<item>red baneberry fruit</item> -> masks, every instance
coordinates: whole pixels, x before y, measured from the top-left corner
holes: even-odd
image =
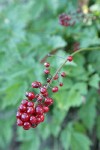
[[[29,119],[29,115],[27,113],[23,113],[21,116],[21,120],[24,122],[27,122]]]
[[[63,83],[59,83],[59,86],[63,86]]]
[[[50,65],[50,63],[46,62],[44,64],[45,67],[49,67]]]
[[[46,69],[44,71],[45,74],[49,74],[50,72],[50,70]]]
[[[27,106],[28,100],[24,99],[25,100],[22,100],[21,104],[25,106]]]
[[[73,59],[73,57],[72,56],[68,56],[67,60],[71,62]]]
[[[28,122],[24,122],[24,125],[23,126],[24,130],[29,130],[31,128],[31,124]]]
[[[56,74],[53,79],[56,80],[59,78],[58,74]]]
[[[35,111],[33,107],[27,107],[27,114],[33,114]]]
[[[62,77],[65,77],[66,75],[65,71],[64,73],[63,71],[61,74]]]
[[[34,99],[35,98],[35,94],[32,92],[26,92],[26,96],[30,101]]]
[[[44,104],[47,106],[49,106],[53,104],[53,99],[48,97],[46,98],[45,99]]]
[[[34,107],[34,103],[33,102],[29,102],[28,101],[27,106],[32,107]]]
[[[45,87],[41,87],[40,92],[43,94],[47,92],[47,89]]]
[[[19,111],[21,112],[25,112],[27,109],[27,107],[21,104],[19,107]]]
[[[35,116],[31,116],[30,119],[30,123],[32,124],[36,124],[37,122],[37,120]]]
[[[23,126],[23,121],[19,119],[17,119],[17,125],[19,126]]]
[[[37,107],[36,105],[35,113],[36,111],[36,115],[42,115],[43,113],[43,109],[39,104]]]
[[[22,113],[18,111],[16,115],[16,118],[19,118],[20,120]]]
[[[46,113],[49,111],[49,107],[47,106],[43,106],[43,110],[45,114]]]
[[[58,91],[58,87],[56,86],[52,88],[52,92],[57,92]]]

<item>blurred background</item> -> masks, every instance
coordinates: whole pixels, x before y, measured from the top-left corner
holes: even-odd
[[[95,51],[95,47],[100,47],[100,1],[98,0],[58,0],[0,0],[0,150],[100,150],[100,74],[100,49]],[[38,80],[45,84],[46,78],[43,73],[44,68],[42,64],[46,61],[49,61],[53,67],[53,71],[55,71],[63,61],[63,60],[55,56],[47,59],[46,56],[49,53],[65,57],[72,53],[80,48],[86,48],[88,47],[94,47],[94,51],[86,51],[75,55],[73,62],[65,66],[62,70],[67,73],[67,77],[63,80],[64,86],[60,89],[58,93],[54,94],[51,93],[51,97],[54,99],[54,103],[46,117],[45,121],[38,126],[37,128],[26,131],[21,128],[16,126],[16,111],[22,99],[25,98],[25,93],[31,85],[31,82]],[[72,14],[80,7],[85,15],[95,16],[94,19],[90,17],[88,20],[83,19],[81,20],[76,17],[76,25],[69,27],[64,27],[59,24],[58,16],[63,13]]]

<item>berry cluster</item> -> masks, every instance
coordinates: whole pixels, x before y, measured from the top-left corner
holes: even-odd
[[[72,17],[71,16],[64,13],[60,15],[59,18],[59,23],[63,26],[67,26],[65,27],[69,26],[73,26],[75,23],[75,21],[72,21]]]
[[[77,21],[78,23],[78,20],[84,17],[84,15],[81,9],[78,9],[74,12],[69,12],[68,14],[64,13],[63,12],[60,16],[59,14],[59,23],[63,26],[67,26],[65,27],[69,26],[72,26],[76,24]]]
[[[39,93],[40,94],[35,94],[35,92],[26,92],[26,99],[22,100],[22,101],[19,107],[16,115],[17,121],[17,125],[23,127],[23,129],[27,130],[31,128],[35,128],[36,126],[44,121],[45,115],[49,110],[49,105],[50,107],[53,103],[53,99],[49,97],[48,91],[48,87],[49,89],[51,83],[53,80],[57,80],[59,77],[58,72],[51,78],[47,77],[47,82],[44,86],[41,82],[36,81],[32,82],[31,86],[33,90],[34,89],[38,89]],[[47,63],[44,63],[45,68],[44,73],[49,76],[50,72],[50,63],[46,62]],[[59,90],[58,86],[54,86],[52,89],[53,94]],[[67,73],[63,72],[59,75],[61,75],[61,77],[65,77]],[[69,56],[67,59],[67,61],[72,61],[72,56]],[[60,82],[59,85],[61,88],[63,85],[63,83]]]

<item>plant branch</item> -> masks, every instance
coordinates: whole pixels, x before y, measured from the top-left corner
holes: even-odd
[[[71,56],[77,55],[76,54],[81,52],[84,51],[96,50],[100,50],[100,47],[91,47],[89,48],[83,48],[76,51],[71,54]],[[56,74],[60,73],[59,72],[66,63],[68,61],[67,58],[66,58],[62,64],[57,70],[54,74],[52,78],[51,79],[50,83],[47,84],[46,88],[48,88],[53,81],[54,78]]]

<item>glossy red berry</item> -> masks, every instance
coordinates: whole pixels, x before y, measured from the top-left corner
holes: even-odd
[[[49,78],[47,78],[47,82],[50,83],[51,79]]]
[[[49,67],[50,65],[50,63],[46,62],[44,64],[45,67]]]
[[[44,104],[47,106],[49,106],[53,104],[53,99],[48,97],[49,98],[45,98]]]
[[[48,92],[47,92],[43,94],[42,93],[43,97],[47,97],[48,96]]]
[[[20,120],[22,113],[18,111],[16,115],[16,118],[19,118]]]
[[[46,69],[44,71],[45,74],[49,74],[50,72],[50,70]]]
[[[33,107],[27,107],[27,114],[33,114],[35,111]]]
[[[40,118],[41,118],[41,122],[45,121],[44,120],[44,115],[41,115]]]
[[[72,56],[68,56],[67,60],[71,62],[73,59],[73,57]]]
[[[30,119],[30,123],[32,124],[36,124],[37,122],[37,120],[35,116],[31,116]]]
[[[35,94],[32,92],[28,92],[27,91],[26,96],[29,100],[33,100],[35,98]]]
[[[33,102],[29,102],[28,101],[27,106],[32,107],[34,107],[34,103]]]
[[[47,106],[43,106],[43,110],[45,114],[46,113],[49,111],[49,107]]]
[[[37,107],[36,105],[35,113],[36,111],[36,115],[42,115],[43,113],[43,109],[39,104]]]
[[[40,102],[44,99],[43,98],[40,94],[37,98],[38,102]]]
[[[58,87],[56,86],[52,88],[52,92],[57,92],[58,91]]]
[[[32,82],[32,84],[31,84],[33,88],[39,88],[40,86],[40,82],[34,81],[36,82]]]
[[[61,74],[62,77],[65,77],[66,75],[65,71],[64,73],[63,71]]]
[[[39,123],[44,121],[44,115],[38,115],[37,117],[36,115],[37,121],[38,125]]]
[[[27,107],[21,104],[19,107],[20,112],[25,112],[27,109]]]
[[[63,86],[63,83],[59,83],[59,86]]]
[[[22,100],[21,104],[25,106],[27,106],[28,100]]]
[[[29,119],[29,115],[27,113],[23,113],[21,116],[21,120],[24,122],[27,122]]]
[[[59,78],[58,74],[56,74],[53,79],[56,80]]]
[[[19,126],[23,126],[23,121],[19,119],[17,119],[17,125]]]
[[[29,130],[31,128],[31,124],[28,122],[24,122],[24,125],[23,126],[24,130]]]
[[[44,87],[43,86],[40,90],[41,93],[43,94],[47,92],[47,89]]]

